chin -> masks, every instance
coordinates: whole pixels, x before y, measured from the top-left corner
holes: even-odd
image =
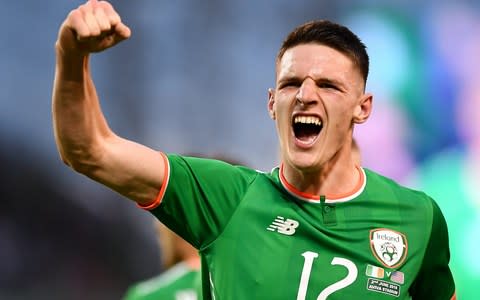
[[[304,153],[301,154],[297,153],[289,160],[293,167],[297,169],[302,171],[306,171],[311,170],[315,168],[317,164],[317,159],[310,154]]]

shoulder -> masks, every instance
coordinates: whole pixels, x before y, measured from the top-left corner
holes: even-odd
[[[196,169],[200,169],[209,171],[213,170],[218,171],[230,171],[242,173],[255,175],[261,172],[258,171],[231,160],[224,160],[215,158],[203,157],[187,156],[176,154],[166,154],[170,165],[181,166]]]
[[[400,184],[394,180],[367,169],[364,170],[367,177],[367,183],[365,191],[369,198],[382,202],[397,203],[398,207],[403,211],[416,216],[427,222],[431,222],[436,218],[441,217],[443,218],[442,212],[433,198],[423,191],[414,189]]]
[[[366,189],[370,196],[374,196],[383,197],[387,196],[390,198],[398,199],[399,202],[413,204],[418,207],[422,206],[430,211],[434,213],[438,213],[439,209],[433,198],[423,191],[414,189],[400,184],[391,178],[386,177],[368,169],[364,169],[367,177],[367,185]]]

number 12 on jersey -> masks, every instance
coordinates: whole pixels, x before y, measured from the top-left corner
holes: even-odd
[[[346,267],[348,271],[348,273],[346,277],[330,285],[320,292],[316,300],[325,300],[331,294],[352,284],[357,278],[358,272],[356,265],[351,261],[347,259],[338,257],[334,257],[331,262],[331,265],[340,265]],[[304,263],[302,272],[297,296],[297,300],[305,300],[307,292],[310,277],[314,261],[318,257],[318,253],[307,251],[302,254],[304,258]]]

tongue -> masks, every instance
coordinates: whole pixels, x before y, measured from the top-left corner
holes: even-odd
[[[297,133],[296,136],[297,139],[305,143],[309,143],[314,141],[317,136],[318,133],[315,131],[306,130],[302,130],[302,131]]]

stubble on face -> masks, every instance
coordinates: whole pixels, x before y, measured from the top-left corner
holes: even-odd
[[[357,100],[363,95],[364,85],[360,72],[349,57],[327,46],[316,44],[305,44],[296,46],[286,51],[284,55],[277,63],[276,69],[277,73],[276,87],[271,97],[274,101],[272,107],[277,117],[276,121],[280,142],[282,159],[288,170],[289,166],[302,172],[318,172],[335,159],[342,146],[351,134],[353,110]],[[299,147],[292,129],[292,116],[300,111],[295,98],[300,92],[308,101],[308,107],[300,113],[308,115],[319,116],[322,120],[322,128],[312,145],[307,147]]]

